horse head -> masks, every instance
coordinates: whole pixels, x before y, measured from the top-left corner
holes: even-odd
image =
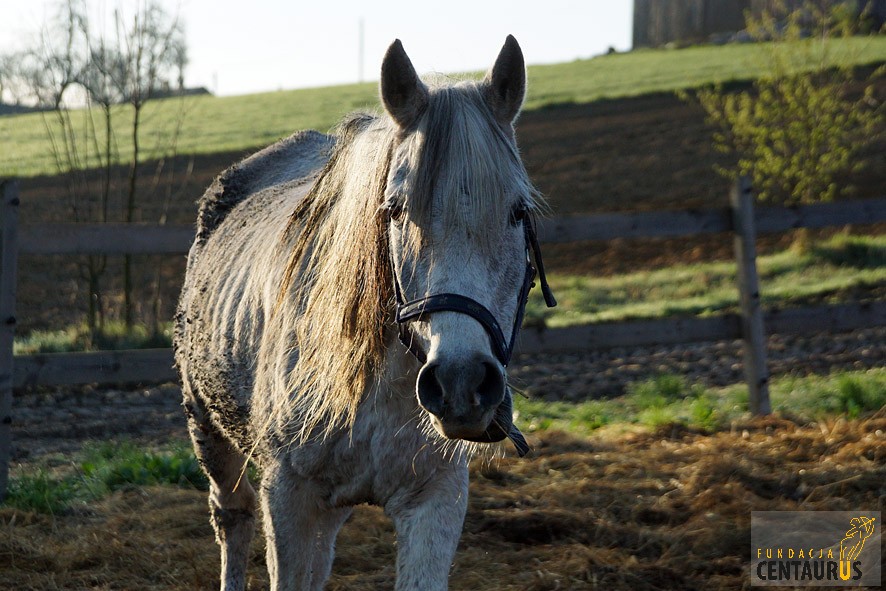
[[[533,276],[532,254],[539,258],[531,218],[542,205],[518,154],[513,125],[525,97],[526,78],[523,54],[515,39],[509,35],[493,67],[481,82],[462,82],[452,85],[426,85],[418,76],[399,39],[390,46],[381,66],[381,97],[386,111],[400,131],[392,150],[384,198],[389,220],[388,239],[401,340],[422,364],[416,383],[416,397],[437,431],[446,438],[496,442],[512,432],[510,395],[505,374]]]

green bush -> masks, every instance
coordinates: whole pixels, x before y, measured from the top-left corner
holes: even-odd
[[[810,2],[789,13],[782,3],[780,12],[766,13],[758,19],[748,18],[748,31],[767,48],[764,75],[755,81],[751,90],[737,93],[726,93],[722,86],[700,90],[695,96],[708,115],[709,122],[717,128],[714,138],[716,149],[736,156],[735,167],[719,169],[730,180],[739,174],[751,176],[760,199],[785,204],[811,203],[831,200],[839,194],[852,190],[842,179],[857,169],[857,154],[878,134],[883,133],[883,106],[877,103],[874,93],[874,79],[884,74],[884,68],[879,68],[865,78],[863,91],[859,95],[851,89],[858,73],[853,66],[858,63],[852,53],[834,53],[849,47],[833,40],[849,38],[856,32],[843,4],[824,9]],[[817,64],[811,71],[802,68],[810,63]]]

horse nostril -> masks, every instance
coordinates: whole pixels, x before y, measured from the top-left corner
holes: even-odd
[[[503,398],[505,387],[504,377],[501,371],[495,364],[488,362],[482,362],[485,372],[482,380],[477,388],[475,399],[475,405],[493,406],[498,404]]]
[[[444,390],[438,378],[437,374],[438,364],[427,364],[420,370],[417,382],[417,392],[420,404],[425,410],[438,417],[442,415],[444,405]]]

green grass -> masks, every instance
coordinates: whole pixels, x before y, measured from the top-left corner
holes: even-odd
[[[184,116],[177,153],[201,154],[254,149],[301,129],[328,130],[347,112],[359,109],[376,108],[378,104],[376,82],[219,98],[205,96],[151,102],[145,107],[142,143],[147,158],[161,156],[158,147],[167,146],[182,112]],[[529,67],[529,91],[525,107],[529,110],[565,103],[584,103],[607,98],[616,98],[693,88],[712,83],[757,78],[763,71],[765,45],[743,44],[717,47],[704,46],[677,50],[646,50],[606,56],[560,64]],[[46,123],[54,123],[41,113],[0,117],[0,137],[4,138],[0,159],[0,178],[12,176],[25,177],[56,172],[46,136]],[[858,65],[886,61],[886,36],[834,41],[831,53]],[[131,120],[128,108],[119,107],[113,113],[121,161],[128,161],[132,152],[125,129]],[[98,118],[92,122],[84,111],[73,113],[74,126],[82,132],[90,127],[103,128]]]
[[[651,428],[674,424],[709,432],[726,427],[732,421],[747,417],[748,393],[746,385],[735,385],[723,388],[706,388],[699,384],[691,384],[680,376],[665,374],[652,379],[631,384],[625,395],[611,399],[593,400],[577,403],[538,401],[517,396],[514,401],[516,422],[521,429],[532,432],[556,429],[582,435],[590,434],[604,427],[624,428],[629,426]],[[782,376],[771,381],[770,396],[773,410],[802,422],[837,416],[860,418],[886,407],[886,367],[862,371],[843,372],[825,376]]]
[[[48,514],[58,514],[67,510],[72,503],[78,500],[87,500],[94,497],[86,495],[76,479],[54,477],[45,468],[38,468],[30,472],[11,478],[8,485],[7,496],[3,504],[22,510]]]
[[[710,262],[690,265],[682,265],[609,277],[551,274],[548,279],[560,305],[555,308],[546,308],[537,290],[532,293],[526,312],[526,324],[544,324],[551,327],[631,319],[650,319],[682,314],[707,315],[738,310],[735,263],[731,262]],[[838,235],[803,252],[791,250],[759,257],[757,261],[763,306],[785,307],[812,299],[827,300],[853,288],[881,285],[886,281],[886,236],[856,236]]]
[[[786,376],[774,382],[771,387],[771,395],[773,410],[794,416],[806,418],[820,418],[834,413],[854,418],[886,406],[886,369],[880,368],[864,372],[850,372],[837,374],[823,378],[802,378]],[[730,390],[734,391],[739,387],[733,386]]]
[[[556,429],[585,435],[607,426],[639,425],[654,428],[669,424],[682,423],[697,429],[712,431],[720,427],[724,419],[730,414],[725,408],[737,407],[741,392],[729,392],[729,396],[722,397],[698,384],[690,384],[683,377],[671,374],[662,374],[654,378],[633,383],[629,386],[625,395],[611,399],[591,400],[578,403],[540,401],[516,397],[515,404],[517,421],[520,427],[532,432]],[[743,406],[747,406],[746,395]]]
[[[86,446],[74,463],[74,470],[58,471],[51,472],[42,466],[11,477],[5,505],[27,511],[56,514],[69,510],[74,504],[88,502],[123,488],[135,486],[171,485],[204,490],[208,489],[208,482],[188,444],[176,444],[158,451],[144,449],[130,441],[91,444]]]
[[[14,354],[19,355],[81,351],[162,348],[171,347],[172,323],[166,323],[156,335],[144,325],[137,325],[128,331],[122,321],[106,322],[103,330],[93,338],[85,325],[72,326],[65,329],[52,331],[36,330],[14,339]]]
[[[147,451],[132,443],[101,443],[86,448],[80,467],[83,482],[89,486],[92,493],[100,495],[129,486],[143,486],[167,484],[195,488],[203,490],[208,489],[208,482],[189,445],[179,445],[162,452]]]

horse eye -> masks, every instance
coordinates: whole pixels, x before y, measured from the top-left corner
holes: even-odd
[[[527,209],[523,204],[518,204],[513,207],[510,213],[509,220],[510,224],[514,226],[518,224],[523,222],[527,215]]]
[[[399,222],[403,215],[404,209],[402,203],[392,203],[386,208],[387,210],[388,216],[392,221]]]

